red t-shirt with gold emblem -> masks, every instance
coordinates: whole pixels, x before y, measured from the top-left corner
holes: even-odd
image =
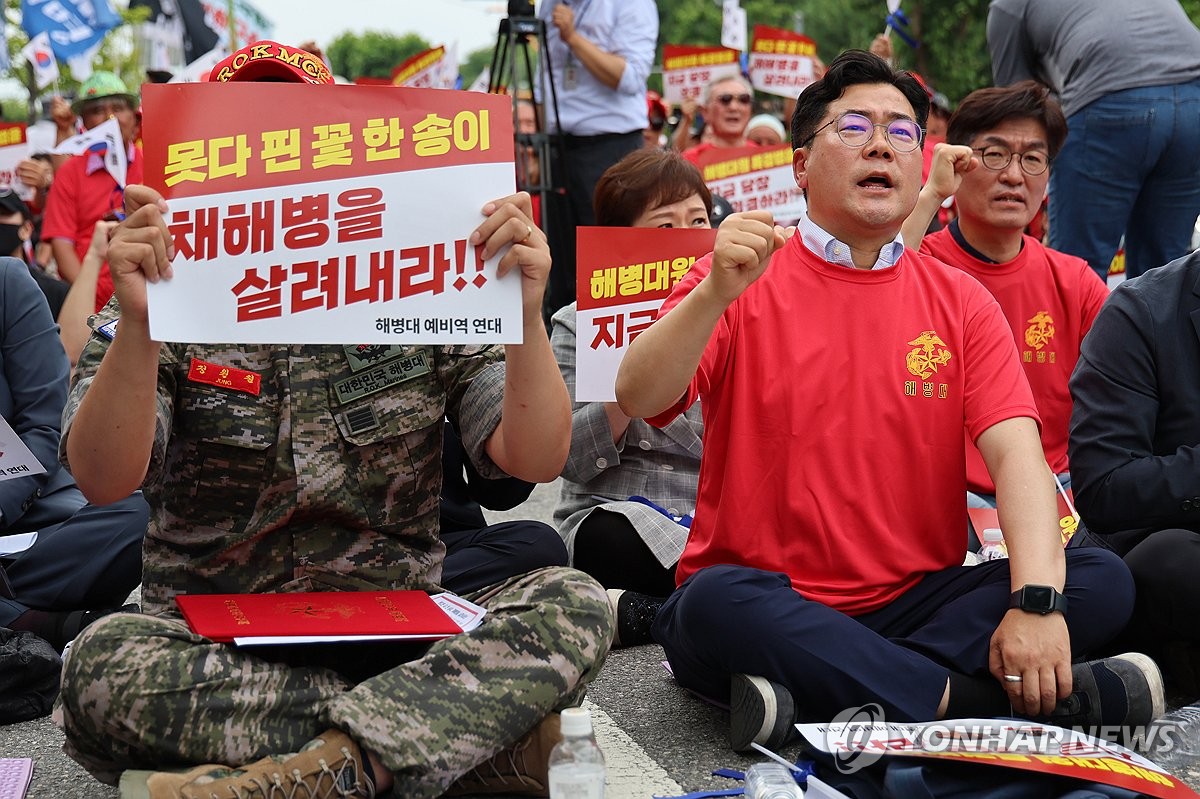
[[[1068,382],[1077,362],[1081,343],[1107,297],[1109,289],[1084,260],[1047,248],[1031,236],[1024,236],[1020,255],[1004,264],[987,263],[972,256],[957,243],[948,228],[925,237],[920,250],[966,272],[982,283],[997,299],[1010,327],[1042,421],[1041,438],[1047,463],[1056,474],[1068,471],[1068,432],[1072,405]],[[972,492],[995,494],[995,486],[974,443],[968,442],[967,485]]]
[[[809,251],[796,234],[774,255],[767,271],[721,316],[683,401],[650,421],[660,425],[701,397],[705,431],[696,514],[676,575],[679,583],[707,565],[738,564],[788,574],[800,594],[852,615],[876,610],[914,585],[924,574],[961,564],[966,546],[964,426],[974,437],[998,421],[1037,413],[1008,328],[994,298],[966,274],[906,249],[895,267],[867,272],[829,263]],[[664,312],[679,302],[710,269],[711,256],[698,261],[665,302]]]

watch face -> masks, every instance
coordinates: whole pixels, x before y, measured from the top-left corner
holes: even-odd
[[[1047,612],[1054,608],[1054,589],[1047,586],[1025,585],[1024,590],[1022,608],[1030,611]]]

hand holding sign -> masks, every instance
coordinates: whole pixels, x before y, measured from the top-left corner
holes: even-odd
[[[515,267],[519,268],[522,276],[522,303],[527,321],[531,307],[539,318],[543,295],[550,271],[551,258],[546,236],[533,222],[532,201],[528,192],[518,193],[490,202],[483,207],[482,212],[487,218],[470,236],[469,244],[482,248],[481,258],[486,261],[506,246],[512,245],[498,263],[497,277],[501,279]]]

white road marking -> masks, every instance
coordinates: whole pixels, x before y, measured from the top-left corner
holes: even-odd
[[[590,710],[597,742],[604,754],[607,768],[606,799],[647,799],[652,795],[669,796],[684,794],[684,789],[628,735],[621,729],[611,717],[590,700],[585,700],[584,705]]]

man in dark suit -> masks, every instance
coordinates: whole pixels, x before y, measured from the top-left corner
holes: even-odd
[[[61,415],[66,399],[69,370],[67,358],[47,302],[23,263],[13,258],[0,258],[0,414],[43,466],[47,473],[0,481],[0,537],[37,531],[36,543],[22,552],[0,557],[0,626],[35,633],[59,650],[93,619],[117,608],[139,582],[141,571],[141,542],[147,526],[149,509],[139,493],[106,507],[89,506],[70,475],[58,462]]]
[[[1200,254],[1195,253],[1122,284],[1108,299],[1082,344],[1081,355],[1070,382],[1073,399],[1069,449],[1074,495],[1090,542],[1107,545],[1123,556],[1135,579],[1138,600],[1126,635],[1159,655],[1168,677],[1193,681],[1178,669],[1200,658],[1178,656],[1199,652],[1200,630],[1194,621],[1200,609],[1200,450]]]

